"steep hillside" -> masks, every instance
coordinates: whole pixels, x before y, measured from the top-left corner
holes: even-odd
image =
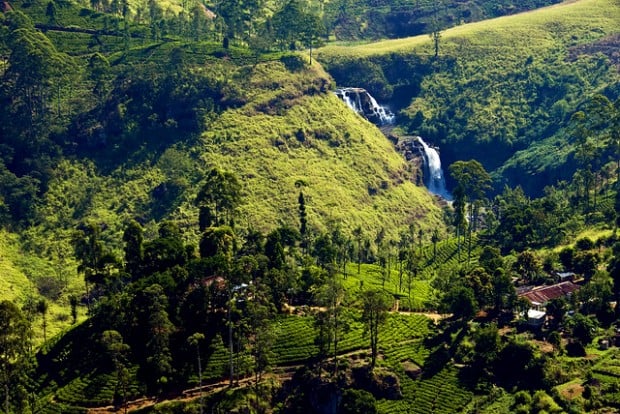
[[[439,224],[438,210],[425,189],[413,186],[408,180],[409,174],[401,157],[395,154],[392,144],[375,127],[352,112],[332,93],[325,90],[329,81],[318,65],[307,71],[291,76],[281,64],[269,64],[256,66],[247,76],[245,87],[253,92],[252,100],[242,107],[225,112],[202,136],[202,145],[196,147],[205,163],[232,167],[243,180],[248,199],[243,215],[251,227],[262,228],[287,216],[295,222],[297,193],[294,183],[302,181],[307,196],[311,220],[323,232],[325,223],[342,224],[347,228],[360,224],[365,230],[398,228],[398,223],[415,223],[427,228]],[[321,90],[314,90],[317,82],[321,84]]]
[[[1,300],[24,300],[27,293],[27,287],[29,283],[27,276],[23,272],[12,260],[19,256],[17,245],[15,236],[7,233],[3,231],[0,247],[1,263],[0,261],[1,272],[3,276],[0,280]]]
[[[620,9],[616,1],[581,0],[557,5],[517,15],[464,25],[443,31],[435,43],[428,35],[353,46],[327,46],[318,52],[319,58],[334,76],[338,84],[363,86],[385,99],[391,99],[399,114],[398,123],[406,132],[419,134],[441,147],[445,163],[472,158],[480,160],[489,171],[497,170],[496,182],[500,188],[505,184],[523,184],[530,194],[541,194],[544,185],[553,184],[557,178],[570,178],[575,170],[569,133],[565,130],[571,115],[593,93],[604,93],[611,102],[617,99],[619,75],[614,55],[620,28]],[[541,167],[525,169],[501,167],[517,152],[550,137],[562,142],[562,159],[545,159]],[[538,144],[531,149],[540,152]],[[438,49],[438,56],[434,56],[435,45]]]
[[[68,56],[70,41],[56,38],[53,42],[20,15],[8,14],[3,40],[15,52],[25,51],[41,57],[40,61],[20,60],[21,53],[11,53],[2,70],[7,81],[1,91],[8,108],[2,115],[3,151],[1,172],[1,221],[20,236],[18,243],[28,252],[49,262],[50,271],[67,279],[49,295],[41,289],[35,292],[57,301],[59,288],[65,309],[69,293],[82,294],[83,284],[77,276],[73,247],[83,223],[94,223],[102,229],[102,244],[118,258],[122,257],[122,234],[129,220],[136,219],[145,227],[145,239],[155,239],[160,221],[172,220],[181,227],[184,239],[195,244],[200,236],[195,200],[210,168],[217,167],[236,175],[241,183],[241,202],[235,218],[237,232],[244,233],[250,229],[266,232],[285,224],[299,229],[298,196],[301,188],[305,194],[309,230],[316,235],[338,225],[347,235],[358,226],[371,241],[382,229],[393,238],[412,223],[423,229],[444,228],[441,209],[425,189],[411,184],[409,166],[376,127],[354,113],[329,90],[333,82],[319,65],[293,53],[257,56],[246,50],[222,48],[209,43],[158,42],[105,55],[95,52],[75,59]],[[29,103],[20,100],[32,86],[30,82],[38,84],[33,100],[47,110],[29,112]],[[14,298],[25,297],[26,284],[6,281],[8,291],[15,289]],[[20,68],[32,69],[33,77],[25,78]],[[55,69],[59,61],[64,63],[63,72]],[[81,33],[71,39],[81,41]]]
[[[112,141],[105,145],[119,165],[104,174],[91,170],[92,178],[84,177],[91,194],[83,218],[106,222],[119,238],[123,223],[130,217],[172,218],[183,224],[189,238],[197,231],[198,217],[193,202],[207,170],[214,166],[233,172],[242,182],[242,204],[238,213],[237,226],[266,231],[283,222],[297,227],[297,200],[300,183],[306,195],[310,226],[324,232],[327,223],[338,224],[349,230],[359,226],[371,234],[384,227],[391,233],[413,222],[425,228],[440,225],[440,210],[424,188],[416,187],[410,181],[406,163],[377,128],[348,109],[337,97],[327,90],[330,80],[318,65],[293,72],[277,61],[248,66],[238,66],[223,62],[209,63],[204,73],[228,72],[224,93],[234,95],[235,106],[209,117],[199,129],[199,138],[175,143],[181,137],[160,132],[159,145],[144,162],[135,162],[138,152],[124,155],[113,149]],[[99,155],[98,164],[106,163]]]

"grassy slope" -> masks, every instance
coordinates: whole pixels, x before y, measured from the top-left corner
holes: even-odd
[[[3,230],[0,233],[0,301],[7,300],[16,302],[19,306],[23,305],[28,298],[37,298],[37,280],[46,277],[56,278],[54,271],[46,260],[34,256],[21,250],[18,236]],[[51,338],[71,326],[70,308],[68,298],[68,293],[61,295],[57,301],[48,300],[47,325],[47,338]],[[43,342],[42,315],[35,315],[33,322],[33,339],[36,345]],[[71,277],[70,284],[65,291],[76,291],[76,283],[80,282]],[[80,308],[77,313],[80,320],[84,318],[84,310]]]
[[[190,242],[197,243],[197,213],[193,201],[206,171],[214,165],[235,173],[243,183],[243,201],[237,221],[239,227],[267,231],[282,223],[298,227],[297,180],[304,180],[309,225],[319,231],[327,231],[329,223],[339,223],[347,232],[360,225],[371,240],[382,227],[393,238],[412,221],[425,228],[442,227],[441,210],[424,188],[417,187],[408,181],[407,164],[377,128],[352,112],[331,92],[317,92],[314,84],[329,84],[329,78],[319,65],[292,74],[279,62],[271,62],[241,69],[231,64],[226,69],[245,100],[245,105],[226,111],[206,125],[201,139],[160,152],[139,163],[129,162],[105,176],[88,161],[64,160],[58,164],[42,208],[47,221],[23,235],[29,244],[42,258],[57,248],[70,249],[68,242],[78,209],[88,212],[81,219],[107,224],[102,236],[109,246],[115,246],[119,257],[124,224],[154,202],[151,197],[155,188],[173,178],[182,178],[188,185],[165,215],[178,221]],[[29,283],[24,273],[16,270],[0,274],[1,292],[13,292],[10,298],[23,303]],[[60,304],[50,306],[50,313],[64,313],[64,317],[49,317],[50,335],[68,324],[69,309],[65,293]],[[67,265],[68,291],[79,293],[83,287],[73,262]],[[149,217],[145,225],[147,238],[156,235],[156,221]],[[49,268],[39,272],[53,274],[53,266],[44,259],[40,265]],[[304,143],[294,135],[303,129]],[[58,233],[59,243],[52,235]]]
[[[243,96],[244,105],[226,111],[216,118],[207,122],[201,137],[197,142],[170,148],[139,164],[129,162],[105,177],[87,168],[89,177],[83,184],[89,187],[90,218],[108,223],[110,238],[119,241],[122,234],[122,224],[138,210],[150,202],[151,190],[172,177],[182,177],[187,183],[186,192],[180,196],[169,214],[181,224],[189,240],[196,241],[197,211],[192,202],[199,189],[205,173],[213,166],[234,172],[242,183],[243,198],[236,222],[239,227],[267,231],[282,223],[298,227],[298,190],[294,184],[300,179],[304,182],[309,225],[323,232],[329,223],[341,224],[346,231],[360,226],[371,239],[382,227],[394,238],[408,223],[415,222],[425,228],[442,226],[441,211],[425,188],[417,187],[408,181],[408,165],[376,127],[355,114],[331,92],[316,92],[315,84],[329,82],[329,78],[319,65],[294,73],[288,72],[280,62],[268,62],[245,68],[225,67],[231,81]],[[75,175],[76,168],[64,166]]]
[[[28,287],[30,287],[30,283],[26,275],[15,263],[15,259],[20,255],[16,236],[8,233],[3,230],[0,235],[0,276],[0,300],[25,300]]]
[[[294,183],[303,180],[310,225],[324,232],[328,223],[342,223],[343,227],[351,229],[358,225],[372,234],[384,226],[393,235],[403,225],[423,218],[425,227],[440,224],[440,212],[425,189],[416,187],[407,181],[407,166],[388,141],[375,127],[352,112],[332,93],[323,93],[312,95],[299,93],[313,83],[327,81],[327,76],[317,64],[301,74],[291,75],[279,62],[257,65],[245,80],[237,79],[253,95],[250,102],[239,108],[226,111],[203,135],[201,143],[195,148],[205,165],[214,165],[234,171],[243,181],[245,203],[240,210],[240,225],[266,230],[281,222],[297,223],[297,190]],[[375,190],[378,195],[370,195]]]
[[[584,42],[588,41],[582,34],[589,33],[589,40],[594,40],[606,34],[620,32],[620,4],[614,0],[576,0],[563,3],[532,11],[464,25],[449,29],[442,33],[440,51],[447,54],[460,44],[459,39],[466,38],[468,47],[478,47],[487,49],[498,61],[511,57],[521,60],[522,56],[519,52],[525,50],[529,54],[555,47],[559,44],[570,45],[574,38]],[[361,57],[401,52],[431,53],[432,49],[431,39],[427,36],[416,36],[416,37],[383,41],[374,43],[352,46],[327,46],[316,51],[318,58],[328,55]]]
[[[567,81],[563,97],[568,103],[568,112],[574,111],[580,100],[599,90],[603,86],[618,81],[618,73],[613,69],[607,70],[601,60],[597,65],[587,58],[569,62],[570,48],[592,43],[620,32],[620,4],[613,0],[577,0],[538,10],[460,26],[442,32],[439,55],[446,60],[454,59],[454,63],[447,72],[440,70],[421,81],[421,90],[402,113],[412,120],[419,111],[428,120],[446,125],[444,112],[448,111],[454,121],[444,135],[436,134],[435,140],[446,140],[450,145],[444,148],[445,161],[450,162],[460,159],[478,158],[496,177],[499,189],[507,179],[513,186],[520,184],[533,193],[540,193],[543,187],[572,174],[567,161],[574,148],[566,145],[566,138],[561,130],[551,137],[545,128],[562,126],[564,120],[552,112],[552,101],[544,103],[546,93],[557,93],[552,82],[536,96],[528,92],[530,85],[519,81],[524,73],[528,73],[528,59],[554,79],[561,73]],[[394,54],[402,57],[432,54],[432,41],[427,35],[410,38],[347,46],[328,46],[317,51],[318,60],[328,63],[367,58],[379,61]],[[544,84],[544,80],[532,78],[536,82]],[[492,143],[499,143],[497,150]]]

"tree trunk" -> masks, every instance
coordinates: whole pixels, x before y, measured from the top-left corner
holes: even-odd
[[[200,409],[200,414],[203,414],[203,399],[202,378],[202,371],[200,353],[200,348],[198,342],[197,345],[197,360],[198,364],[199,384],[200,395],[199,399]]]
[[[234,377],[233,354],[233,329],[231,317],[232,298],[230,298],[228,306],[228,320],[229,352],[229,374],[230,378],[229,383],[229,387],[233,388]]]
[[[378,313],[375,315],[370,315],[370,326],[371,348],[371,368],[374,369],[378,352],[378,345],[377,347],[378,339]]]
[[[361,239],[358,239],[358,251],[357,270],[357,274],[360,275],[361,269]]]
[[[10,401],[9,390],[9,386],[8,377],[6,382],[5,380],[5,387],[4,385],[5,393],[5,412],[6,414],[10,414]]]
[[[338,343],[338,315],[337,304],[338,303],[334,302],[334,377],[336,377],[338,372],[338,361],[337,357]]]
[[[461,258],[460,254],[461,250],[460,233],[460,225],[457,225],[457,254],[459,262]]]

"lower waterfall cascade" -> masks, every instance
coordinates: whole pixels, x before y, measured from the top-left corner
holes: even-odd
[[[438,195],[447,200],[452,200],[452,196],[446,188],[444,173],[441,164],[441,160],[438,151],[434,148],[426,143],[420,136],[416,137],[423,149],[425,185],[431,193]]]

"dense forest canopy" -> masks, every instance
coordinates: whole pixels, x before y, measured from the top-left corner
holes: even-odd
[[[577,412],[618,409],[617,341],[620,253],[617,236],[620,223],[620,75],[617,57],[620,9],[613,0],[545,1],[287,1],[235,0],[221,2],[19,0],[0,3],[0,393],[5,413],[114,411],[177,412],[421,412]],[[425,160],[421,151],[401,154],[396,145],[417,135],[439,147],[453,200],[432,196],[423,186]],[[395,113],[395,123],[380,129],[352,111],[333,92],[336,85],[363,87]]]

